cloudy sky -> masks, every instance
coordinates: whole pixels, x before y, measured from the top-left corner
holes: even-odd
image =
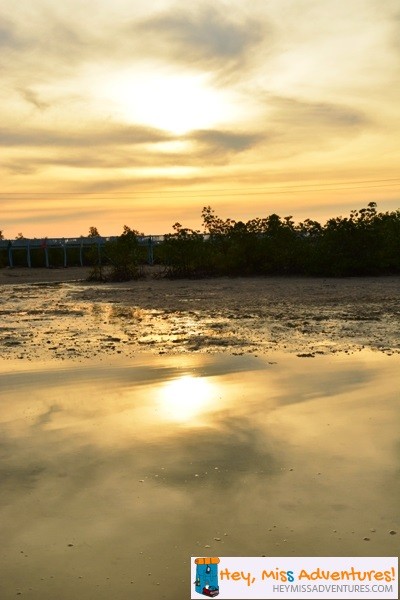
[[[9,239],[21,232],[27,237],[85,235],[90,226],[96,226],[104,236],[120,233],[124,224],[148,233],[167,233],[176,220],[190,227],[200,227],[201,207],[210,204],[222,218],[245,219],[272,214],[293,215],[297,222],[307,217],[323,220],[376,201],[380,210],[399,209],[400,117],[400,8],[398,0],[223,0],[186,2],[166,0],[19,0],[15,2],[0,0],[0,143],[1,149],[0,228]]]

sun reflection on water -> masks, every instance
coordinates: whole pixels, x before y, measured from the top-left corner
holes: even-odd
[[[161,410],[163,415],[166,419],[182,423],[189,423],[200,417],[211,410],[216,397],[216,386],[212,384],[205,378],[186,375],[168,382],[161,388],[159,400]]]

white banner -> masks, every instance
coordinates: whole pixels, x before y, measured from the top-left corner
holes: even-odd
[[[191,566],[191,600],[209,597],[217,597],[222,600],[233,600],[250,599],[254,600],[293,599],[374,599],[398,599],[398,557],[235,557],[192,557]]]

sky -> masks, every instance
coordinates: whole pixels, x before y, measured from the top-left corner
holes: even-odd
[[[21,233],[26,237],[69,237],[88,234],[89,227],[95,226],[103,236],[120,234],[125,224],[146,234],[169,233],[177,220],[186,227],[201,228],[201,208],[211,204],[218,216],[242,221],[275,213],[283,217],[291,214],[296,222],[309,218],[325,221],[375,201],[381,211],[400,209],[400,8],[398,0],[201,0],[189,3],[167,0],[36,0],[0,1],[0,176],[0,228],[9,240]]]

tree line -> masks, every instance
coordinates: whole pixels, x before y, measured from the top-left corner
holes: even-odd
[[[334,277],[391,274],[400,273],[400,210],[382,213],[377,211],[376,202],[370,202],[365,208],[351,211],[350,216],[330,218],[323,226],[317,221],[309,219],[296,224],[290,216],[283,218],[276,214],[250,220],[246,222],[220,218],[210,206],[204,207],[201,214],[203,231],[183,227],[180,223],[173,224],[173,233],[165,235],[163,241],[155,246],[153,256],[155,263],[163,266],[164,275],[170,278],[228,276],[277,275],[329,276]],[[122,233],[115,241],[107,243],[100,264],[96,253],[88,253],[86,260],[93,265],[92,279],[126,280],[142,276],[142,265],[147,261],[146,249],[139,244],[139,232],[125,225]],[[99,233],[96,227],[91,227],[88,235],[95,238]]]
[[[349,217],[330,218],[324,225],[309,218],[297,225],[290,216],[282,218],[274,213],[265,218],[256,218],[245,222],[219,218],[210,206],[204,207],[202,213],[203,233],[182,227],[178,222],[174,226],[174,233],[167,235],[160,251],[161,259],[166,266],[168,275],[175,277],[186,277],[228,275],[271,275],[352,276],[391,274],[400,273],[400,210],[385,213],[377,212],[376,203],[370,202],[366,208],[352,211]]]

